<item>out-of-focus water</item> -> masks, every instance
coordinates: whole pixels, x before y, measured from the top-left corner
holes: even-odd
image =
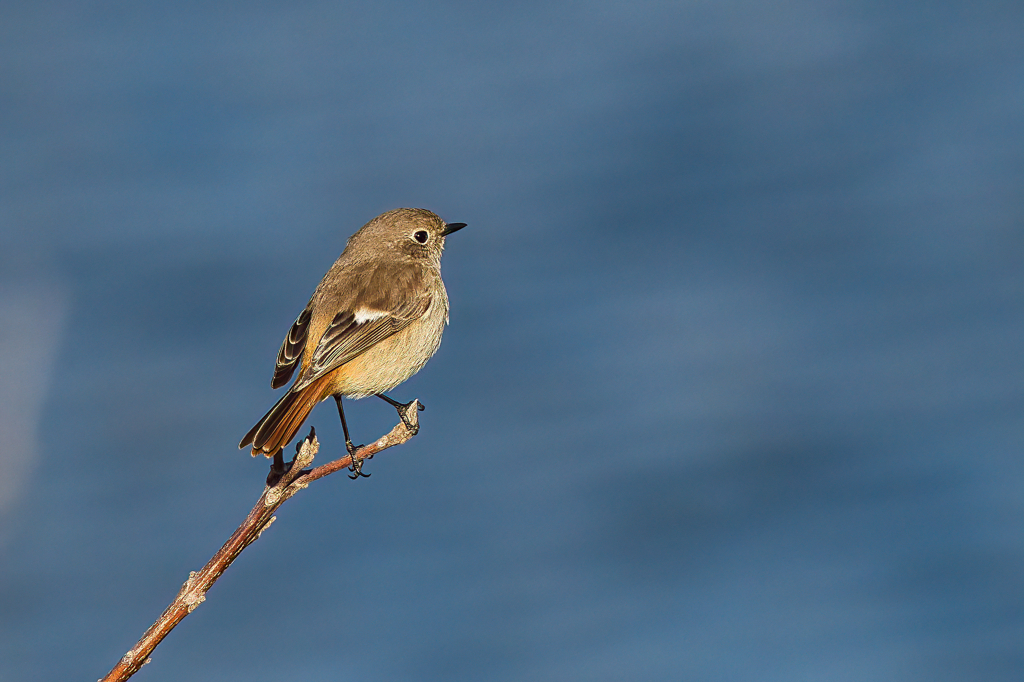
[[[1024,680],[1024,8],[1018,2],[796,3],[377,3],[356,8],[332,3],[10,3],[0,10],[0,669],[0,679],[97,679],[109,669],[226,538],[258,497],[267,468],[234,446],[276,398],[269,386],[275,352],[289,325],[351,233],[374,215],[397,206],[421,206],[471,226],[450,239],[444,265],[453,318],[438,356],[394,395],[428,404],[418,438],[371,461],[371,480],[325,479],[292,501],[155,654],[138,679],[940,681]],[[367,442],[392,426],[394,412],[376,400],[349,405],[354,439]],[[343,448],[333,404],[313,412],[325,454]]]

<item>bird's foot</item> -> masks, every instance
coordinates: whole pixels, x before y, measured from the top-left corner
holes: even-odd
[[[266,481],[266,486],[273,487],[292,469],[301,446],[301,440],[296,446],[296,455],[290,462],[284,462],[283,455],[283,448],[279,450],[274,456]],[[305,469],[300,475],[310,471]],[[313,433],[311,430],[311,437]]]
[[[350,440],[346,440],[345,444],[348,452],[351,458],[351,463],[349,470],[353,472],[349,477],[350,479],[355,480],[361,477],[370,477],[371,474],[363,473],[362,471],[363,459],[357,459],[355,454],[358,448],[364,446],[354,446]]]
[[[393,406],[396,410],[403,423],[412,436],[417,435],[419,428],[418,417],[415,415],[415,411],[424,411],[426,406],[415,399],[407,403],[401,403],[393,400],[382,394],[379,396]],[[414,403],[417,410],[413,411]]]
[[[409,433],[414,436],[417,435],[419,428],[418,417],[414,420],[410,418],[410,412],[414,404],[416,404],[416,411],[423,411],[426,407],[418,401],[414,400],[395,408]]]
[[[293,462],[285,463],[283,457],[283,450],[279,450],[274,456],[266,481],[266,485],[273,488],[291,468]]]

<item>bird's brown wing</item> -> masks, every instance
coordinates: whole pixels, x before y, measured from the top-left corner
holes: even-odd
[[[272,381],[272,388],[279,388],[289,381],[301,358],[306,344],[311,313],[311,304],[301,313],[293,324],[283,342],[278,354]]]
[[[382,341],[404,329],[424,315],[431,305],[430,295],[424,294],[412,299],[387,312],[375,311],[371,308],[357,311],[345,310],[337,314],[321,337],[309,364],[292,390],[300,390],[327,373],[343,365]],[[367,313],[372,314],[381,312],[381,316],[366,320]]]

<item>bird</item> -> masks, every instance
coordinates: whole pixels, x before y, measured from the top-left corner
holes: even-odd
[[[317,404],[331,397],[336,402],[349,454],[355,453],[341,400],[377,396],[395,407],[406,426],[415,432],[407,412],[416,400],[401,404],[385,394],[419,371],[436,352],[449,319],[449,301],[439,267],[447,236],[465,227],[466,223],[447,223],[429,209],[399,208],[373,218],[350,237],[344,250],[319,283],[309,301],[290,328],[278,352],[271,387],[281,388],[295,375],[294,382],[272,408],[243,436],[238,448],[251,447],[251,454],[279,458]],[[353,455],[352,478],[366,475]]]

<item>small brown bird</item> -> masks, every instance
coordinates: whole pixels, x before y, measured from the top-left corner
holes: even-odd
[[[384,394],[419,371],[438,349],[450,307],[439,269],[446,236],[466,226],[462,223],[447,223],[428,210],[404,208],[386,212],[367,223],[350,238],[344,251],[324,277],[285,338],[279,351],[271,386],[276,389],[287,383],[298,367],[299,373],[289,390],[243,438],[238,447],[252,446],[252,455],[276,456],[293,439],[315,405],[331,396],[336,401],[349,454],[354,452],[343,410],[341,397],[356,398],[376,395],[396,408],[404,423],[411,425],[406,413],[413,402],[402,404]],[[360,464],[352,468],[360,475]]]

